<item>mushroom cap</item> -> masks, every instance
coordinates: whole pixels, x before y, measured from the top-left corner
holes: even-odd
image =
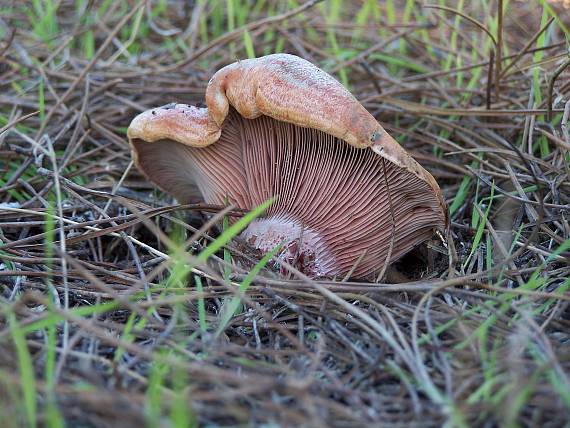
[[[336,79],[304,59],[289,54],[277,54],[253,59],[242,60],[220,69],[210,80],[206,92],[206,108],[198,108],[181,104],[171,104],[143,112],[132,121],[127,133],[136,165],[150,180],[183,203],[191,199],[191,184],[197,184],[207,202],[222,203],[226,197],[243,209],[250,209],[278,192],[278,208],[271,208],[267,216],[280,219],[279,233],[258,221],[242,234],[252,243],[252,236],[264,236],[255,246],[266,251],[275,238],[284,237],[291,242],[305,237],[321,252],[323,260],[335,259],[330,255],[332,235],[325,238],[327,226],[320,223],[316,230],[310,226],[316,222],[301,207],[311,205],[309,200],[303,201],[300,195],[320,201],[318,193],[310,192],[295,180],[302,179],[312,181],[326,192],[327,180],[319,180],[315,174],[339,175],[342,165],[351,165],[341,174],[353,174],[337,177],[336,187],[327,190],[334,192],[343,191],[350,199],[329,196],[328,203],[353,204],[359,208],[355,212],[360,220],[352,222],[366,229],[367,222],[390,232],[396,231],[391,215],[403,217],[407,210],[417,211],[422,219],[421,233],[407,238],[403,249],[394,244],[396,250],[389,259],[393,260],[430,236],[435,229],[444,230],[448,222],[446,205],[439,187],[432,175],[424,169],[390,136],[374,118]],[[310,263],[313,276],[341,274],[348,270],[345,263],[340,270]],[[383,202],[372,213],[382,217],[361,221],[368,204],[374,205],[379,199]],[[377,259],[355,273],[370,273],[372,265],[383,266]],[[298,172],[307,161],[313,170],[313,176]],[[342,248],[351,253],[347,258],[357,260],[350,243]],[[385,254],[391,233],[385,233],[383,245]],[[319,218],[318,203],[311,207],[313,217]],[[293,245],[293,258],[305,245]],[[362,253],[361,236],[353,243]],[[329,158],[337,158],[341,165],[330,164]],[[361,158],[362,166],[353,165],[354,158]],[[366,173],[358,168],[371,168],[375,173]],[[374,241],[366,237],[367,246],[374,247]],[[345,219],[337,224],[347,226],[349,220]],[[347,217],[346,209],[339,212],[341,216]],[[276,169],[273,164],[284,164]]]

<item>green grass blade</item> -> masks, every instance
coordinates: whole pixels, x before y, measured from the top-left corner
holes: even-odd
[[[204,262],[224,246],[235,236],[245,229],[250,222],[261,215],[274,201],[276,199],[272,198],[263,203],[259,206],[248,213],[232,225],[219,236],[215,241],[211,243],[205,248],[201,252],[197,257],[198,261]]]
[[[248,31],[244,31],[243,36],[243,40],[246,51],[248,58],[255,58],[255,52],[253,42],[250,34]]]
[[[224,331],[227,325],[238,309],[240,304],[241,298],[240,296],[244,295],[250,285],[254,279],[270,260],[273,257],[280,251],[282,245],[279,245],[266,254],[262,258],[247,275],[239,286],[239,295],[232,298],[231,301],[224,306],[224,310],[222,314],[221,320],[215,335],[217,337]]]
[[[200,328],[202,333],[205,333],[207,330],[207,322],[206,317],[205,300],[202,296],[198,298],[198,319]],[[195,275],[196,288],[199,293],[203,293],[204,290],[201,277],[199,275]]]
[[[37,427],[37,413],[36,390],[36,382],[33,364],[31,355],[27,346],[25,335],[13,312],[9,312],[7,316],[13,341],[16,347],[18,364],[25,409],[28,425],[32,428]]]

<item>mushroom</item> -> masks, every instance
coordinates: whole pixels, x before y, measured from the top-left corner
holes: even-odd
[[[206,203],[223,205],[227,201],[243,209],[252,209],[273,196],[276,200],[263,217],[254,220],[240,235],[253,248],[266,252],[283,242],[281,258],[311,277],[330,277],[351,272],[354,278],[369,278],[422,242],[431,238],[436,231],[445,231],[448,222],[446,206],[438,184],[382,127],[366,109],[333,77],[304,59],[289,54],[276,54],[253,59],[242,60],[220,69],[209,81],[205,95],[207,109],[181,104],[171,104],[146,111],[135,117],[127,131],[135,163],[147,178],[182,203],[191,202],[196,185]]]

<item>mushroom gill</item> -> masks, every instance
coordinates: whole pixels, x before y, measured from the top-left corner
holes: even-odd
[[[432,236],[434,227],[440,222],[436,200],[427,198],[428,185],[412,174],[402,170],[370,150],[358,149],[324,132],[279,121],[264,116],[251,120],[245,119],[232,109],[224,123],[218,143],[203,148],[187,146],[171,140],[164,140],[151,144],[138,140],[133,141],[141,169],[161,188],[185,201],[191,184],[195,182],[206,203],[223,205],[226,200],[244,209],[252,209],[271,197],[277,196],[277,200],[268,210],[264,218],[255,220],[242,234],[247,243],[263,252],[269,251],[284,240],[285,251],[280,256],[311,277],[331,276],[348,272],[359,258],[364,255],[352,276],[359,278],[366,277],[380,270],[387,260],[391,239],[393,243],[390,261],[396,260],[416,245]]]
[[[447,217],[439,188],[434,179],[403,150],[336,80],[304,60],[288,55],[273,55],[279,58],[244,61],[220,70],[210,83],[206,97],[208,108],[199,108],[178,104],[152,109],[136,117],[129,128],[129,137],[136,164],[150,180],[182,202],[191,201],[193,187],[197,186],[205,202],[222,205],[227,201],[243,209],[252,209],[273,196],[276,200],[263,217],[253,221],[240,235],[253,248],[267,252],[280,243],[285,244],[279,257],[311,277],[328,277],[347,274],[356,264],[352,277],[368,278],[379,272],[385,264],[393,262],[446,226]],[[259,99],[260,88],[254,95],[254,109],[240,90],[247,92],[254,85],[253,70],[265,73],[263,82],[280,78],[288,84],[300,77],[287,75],[298,71],[286,68],[299,63],[304,67],[308,64],[323,74],[313,86],[311,78],[301,77],[301,84],[293,83],[293,90],[276,85],[282,92],[269,103]],[[322,112],[307,119],[297,111],[303,108],[300,100],[322,83],[325,76],[327,88],[338,92],[340,103],[336,110],[316,96],[307,101]],[[343,109],[354,116],[335,121],[335,115]],[[285,67],[275,67],[275,61],[285,61]],[[223,84],[222,98],[216,87]],[[286,95],[293,100],[289,105]]]

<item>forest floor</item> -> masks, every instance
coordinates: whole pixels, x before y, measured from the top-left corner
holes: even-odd
[[[349,426],[557,426],[570,424],[570,137],[567,125],[570,112],[569,11],[563,1],[436,1],[437,6],[414,0],[307,1],[295,0],[130,1],[37,0],[20,2],[0,2],[0,413],[3,427],[28,427]],[[449,207],[451,222],[448,236],[428,242],[394,264],[380,283],[281,277],[266,266],[258,273],[238,258],[232,230],[205,221],[222,216],[200,206],[181,206],[148,182],[132,164],[125,131],[136,113],[171,102],[203,103],[206,84],[215,71],[234,60],[285,51],[301,56],[334,75],[439,182]]]

